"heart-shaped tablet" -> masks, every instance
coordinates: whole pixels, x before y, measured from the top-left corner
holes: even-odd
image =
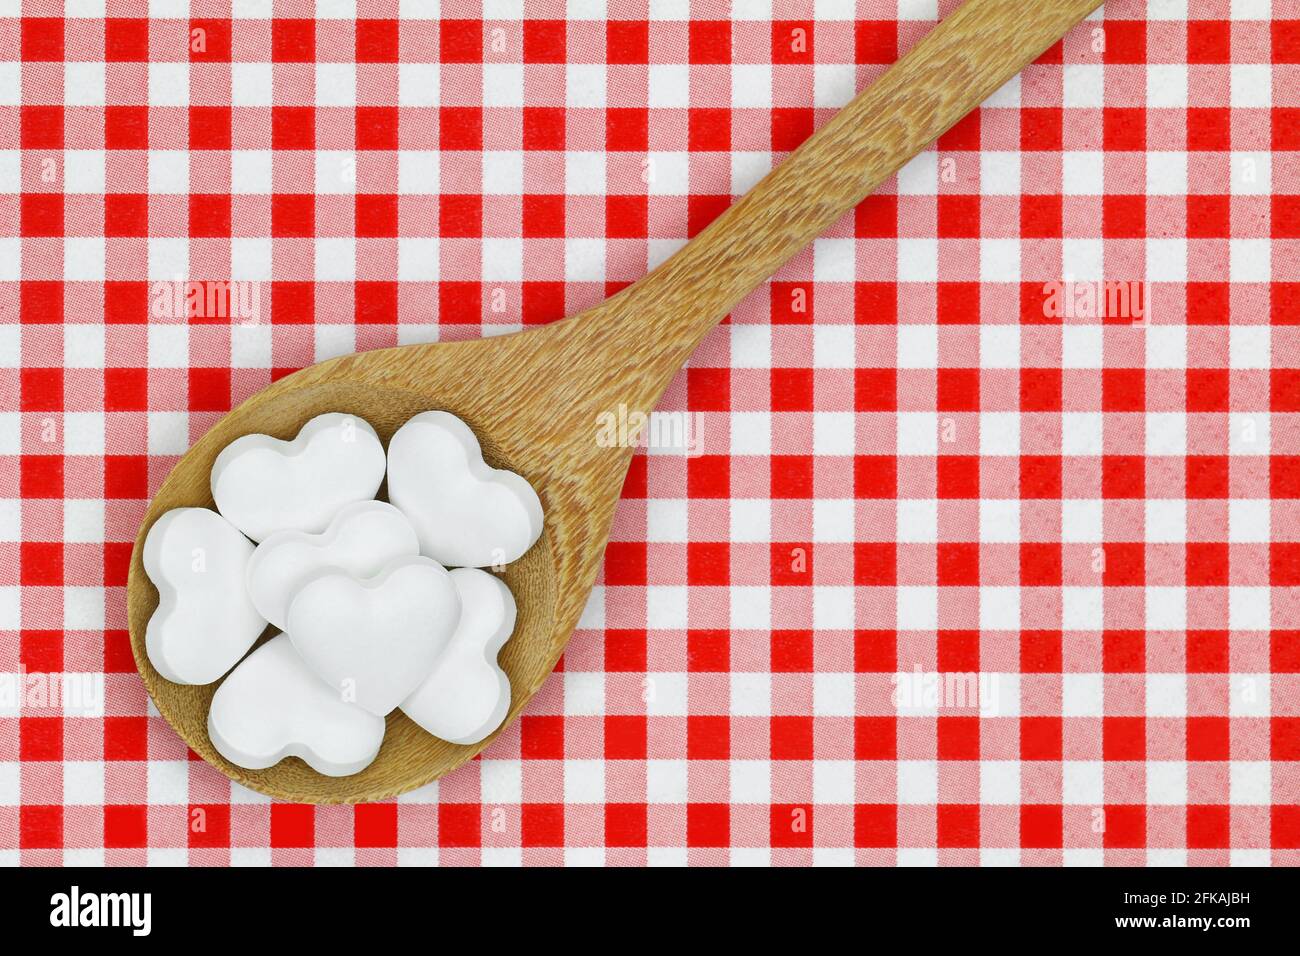
[[[323,571],[303,584],[289,605],[287,624],[292,643],[311,669],[333,689],[372,713],[383,717],[399,705],[428,676],[455,629],[462,609],[456,588],[447,571],[436,562],[421,556],[396,558],[374,577],[361,579],[338,570]]]
[[[300,757],[319,773],[339,777],[359,772],[375,759],[383,739],[386,721],[347,701],[310,671],[285,634],[272,639],[248,656],[217,689],[209,709],[208,734],[217,751],[236,765],[249,769],[264,769],[291,755]]]
[[[396,557],[419,555],[419,546],[413,528],[401,512],[388,503],[373,500],[354,503],[340,510],[322,534],[293,531],[281,531],[267,537],[254,551],[248,565],[247,584],[254,606],[275,627],[284,630],[290,601],[304,582],[323,569],[337,568],[355,577],[372,577]]]
[[[517,473],[492,468],[484,462],[478,440],[468,426],[455,416],[439,410],[415,415],[395,433],[388,448],[388,499],[406,515],[416,530],[423,554],[449,566],[480,567],[504,565],[522,556],[540,536],[544,522],[540,499],[529,483]]]
[[[145,645],[150,662],[166,680],[183,684],[207,684],[217,679],[235,665],[266,627],[266,620],[260,615],[246,593],[244,582],[247,565],[253,552],[253,544],[222,516],[206,508],[182,508],[168,511],[155,522],[147,534],[142,557],[144,570],[159,592],[159,604],[146,626]]]
[[[211,488],[218,511],[254,541],[261,541],[277,531],[291,530],[315,533],[323,532],[337,511],[348,504],[373,498],[383,479],[385,467],[384,447],[372,426],[358,417],[341,413],[327,413],[309,420],[292,441],[283,441],[264,434],[246,435],[230,443],[216,458],[211,473]]]
[[[402,710],[429,733],[453,743],[468,744],[482,740],[500,725],[510,705],[510,685],[507,676],[497,663],[497,654],[513,632],[516,618],[516,604],[508,587],[492,574],[473,568],[459,568],[450,572],[460,597],[462,610],[459,623],[446,649],[437,660],[430,675],[411,696],[401,703]]]

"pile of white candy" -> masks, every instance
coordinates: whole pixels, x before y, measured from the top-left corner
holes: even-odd
[[[471,428],[445,411],[415,415],[394,434],[386,453],[373,427],[358,417],[332,412],[309,420],[291,442],[253,434],[230,443],[216,459],[210,477],[216,509],[178,508],[159,517],[145,538],[144,569],[159,591],[159,604],[146,629],[146,649],[152,665],[167,681],[207,685],[235,667],[213,696],[208,731],[214,747],[233,764],[259,770],[298,755],[321,774],[342,777],[370,765],[381,747],[388,714],[399,707],[428,733],[458,744],[479,742],[499,726],[510,706],[510,684],[495,659],[515,627],[516,603],[502,580],[480,568],[498,568],[522,556],[541,535],[543,520],[540,498],[521,475],[488,467]],[[269,624],[284,632],[246,654]],[[387,473],[389,502],[374,500]]]

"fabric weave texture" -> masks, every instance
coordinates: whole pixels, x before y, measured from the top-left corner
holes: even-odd
[[[665,259],[957,6],[943,0],[0,0],[0,862],[16,864],[796,864],[1292,865],[1300,861],[1300,1],[1288,0],[1111,0],[749,297],[705,341],[660,407],[683,430],[634,457],[599,583],[562,664],[517,722],[480,758],[436,784],[384,804],[318,808],[273,802],[235,785],[190,752],[147,700],[125,633],[125,568],[147,501],[182,452],[226,410],[279,376],[327,357],[397,344],[498,334],[552,321],[596,304]],[[185,311],[184,283],[234,283],[234,309]]]

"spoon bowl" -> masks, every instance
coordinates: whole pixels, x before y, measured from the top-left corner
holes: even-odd
[[[147,621],[158,605],[158,594],[142,567],[143,541],[155,519],[177,507],[214,507],[209,478],[215,456],[235,438],[257,432],[288,440],[312,417],[328,411],[351,413],[371,423],[385,443],[409,417],[432,408],[450,411],[466,420],[479,436],[487,463],[519,472],[533,483],[543,501],[547,521],[542,538],[520,559],[508,566],[502,576],[519,604],[516,630],[498,658],[511,681],[512,698],[507,725],[552,671],[583,607],[574,601],[562,606],[557,585],[561,575],[576,576],[583,591],[589,590],[599,562],[576,562],[572,544],[593,533],[586,518],[577,529],[566,518],[571,512],[557,506],[566,490],[551,486],[539,455],[511,429],[485,419],[475,378],[462,375],[420,377],[421,388],[405,387],[389,368],[390,352],[400,351],[408,363],[416,352],[426,362],[444,354],[463,371],[471,357],[492,351],[472,342],[385,350],[328,361],[280,380],[228,413],[184,455],[150,502],[133,554],[128,587],[128,613],[133,652],[146,686],[159,710],[194,751],[241,784],[272,796],[303,802],[324,803],[378,800],[421,786],[465,762],[489,744],[496,734],[474,745],[455,745],[429,735],[398,709],[390,715],[383,745],[376,760],[359,774],[336,778],[320,775],[299,758],[288,758],[265,770],[248,770],[232,764],[219,754],[207,736],[207,712],[219,682],[202,686],[174,684],[161,676],[148,660],[143,641]],[[259,644],[277,632],[269,626]],[[382,367],[389,372],[383,376],[368,374]]]
[[[147,659],[143,634],[159,598],[141,563],[148,528],[166,511],[182,506],[213,507],[209,476],[215,456],[232,440],[254,432],[290,439],[308,419],[325,412],[348,412],[369,421],[385,442],[412,415],[435,408],[456,414],[475,431],[488,463],[520,473],[541,497],[545,519],[542,538],[503,574],[518,603],[518,624],[499,659],[512,684],[507,726],[548,677],[581,615],[602,561],[609,529],[633,448],[602,439],[601,415],[643,422],[701,339],[742,299],[808,243],[1097,7],[1102,0],[968,0],[764,179],[666,262],[637,283],[578,316],[529,331],[487,339],[396,347],[333,359],[280,379],[227,414],[184,455],[151,501],[136,541],[126,590],[131,643],[140,673],[159,710],[192,749],[237,782],[275,797],[312,804],[381,800],[426,784],[473,757],[499,735],[464,747],[429,736],[398,710],[389,716],[386,737],[376,760],[359,774],[336,778],[320,775],[295,757],[258,772],[236,767],[217,754],[207,735],[208,707],[218,684],[186,687],[164,680]]]

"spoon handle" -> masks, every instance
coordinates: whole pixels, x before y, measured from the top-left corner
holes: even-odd
[[[742,299],[894,172],[1009,80],[1102,2],[1098,0],[968,0],[745,195],[659,268],[600,307],[575,319],[575,333],[589,335],[589,343],[637,362],[650,406],[705,334]]]

